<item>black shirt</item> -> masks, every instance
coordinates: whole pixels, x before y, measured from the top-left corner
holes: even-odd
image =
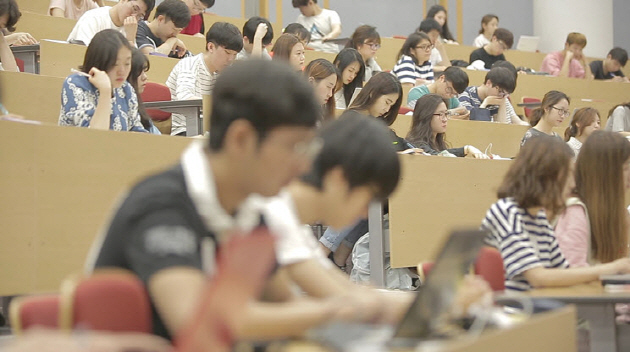
[[[596,60],[598,61],[593,61],[589,64],[591,69],[592,74],[593,74],[595,79],[601,80],[605,80],[614,78],[616,76],[624,77],[624,73],[620,70],[615,72],[608,72],[605,76],[604,72],[603,61],[601,60]]]
[[[185,266],[203,270],[202,266],[201,243],[206,237],[217,245],[215,237],[206,227],[187,191],[183,170],[180,164],[175,167],[141,182],[133,188],[116,213],[110,224],[95,263],[95,267],[120,267],[134,272],[146,285],[153,274],[163,269],[175,266]],[[151,299],[154,334],[170,339],[168,331],[159,316]]]
[[[146,21],[139,21],[138,25],[136,37],[136,42],[138,49],[142,49],[144,47],[149,46],[155,49],[163,44],[163,41],[159,37],[155,36],[151,30],[150,30]]]
[[[485,69],[490,69],[496,61],[505,60],[505,56],[502,54],[496,56],[488,54],[483,47],[473,51],[470,56],[469,63],[471,64],[477,60],[482,60],[485,64]]]

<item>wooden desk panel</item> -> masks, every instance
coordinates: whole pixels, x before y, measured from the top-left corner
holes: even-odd
[[[75,24],[77,24],[75,20],[54,17],[42,14],[34,13],[26,11],[22,11],[22,16],[16,25],[17,31],[30,33],[34,38],[40,41],[44,39],[48,39],[61,40],[66,41]]]
[[[58,121],[61,104],[61,92],[63,84],[65,78],[16,72],[0,71],[0,81],[3,87],[12,87],[15,89],[4,89],[2,96],[4,105],[10,113],[23,116],[28,119],[57,125]]]
[[[375,58],[380,67],[385,71],[391,71],[395,65],[398,59],[397,56],[403,45],[405,41],[404,39],[388,37],[381,37],[381,48],[377,52]]]
[[[0,217],[3,221],[3,234],[0,239],[0,295],[8,295],[57,290],[63,278],[70,274],[82,270],[88,250],[101,227],[106,221],[116,200],[123,191],[145,175],[166,167],[177,161],[182,151],[191,141],[185,138],[126,132],[101,131],[75,127],[62,127],[46,125],[32,125],[0,120],[0,135],[4,147],[0,155],[0,192],[4,201],[0,204]]]
[[[51,0],[18,0],[16,1],[21,12],[24,14],[26,11],[42,15],[48,15],[48,7]],[[21,24],[22,21],[21,18],[18,24]]]

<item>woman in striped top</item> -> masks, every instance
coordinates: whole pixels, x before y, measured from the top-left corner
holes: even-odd
[[[402,47],[398,55],[398,60],[392,71],[398,78],[403,86],[413,87],[414,86],[432,82],[434,79],[433,68],[430,61],[431,51],[434,47],[430,39],[426,33],[416,32],[409,35]]]
[[[601,274],[630,273],[630,258],[625,258],[616,260],[606,264],[580,268],[570,268],[561,251],[549,221],[561,211],[567,198],[575,185],[573,177],[573,154],[569,146],[558,138],[535,137],[522,147],[518,156],[508,171],[498,191],[499,200],[490,207],[481,226],[489,232],[487,243],[500,251],[504,262],[506,290],[517,291],[526,291],[533,288],[570,286],[597,280]]]

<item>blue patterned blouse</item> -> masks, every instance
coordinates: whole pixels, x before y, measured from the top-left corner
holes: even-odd
[[[89,127],[92,118],[97,106],[99,95],[98,89],[90,83],[87,77],[77,74],[73,74],[67,77],[63,85],[61,99],[61,109],[59,119],[59,126],[70,126]],[[133,88],[129,83],[125,81],[122,87],[113,89],[112,106],[110,120],[110,130],[123,131],[127,131],[148,132],[141,123],[138,111],[138,103],[136,94]]]

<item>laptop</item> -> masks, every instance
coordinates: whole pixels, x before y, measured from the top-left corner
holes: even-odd
[[[329,346],[341,351],[351,349],[356,350],[357,346],[372,346],[380,344],[395,347],[407,347],[414,346],[421,341],[444,338],[443,328],[449,325],[447,317],[457,294],[458,287],[466,274],[470,273],[470,269],[484,243],[484,239],[487,235],[486,231],[474,230],[453,231],[446,241],[424,283],[420,288],[413,302],[403,318],[397,326],[344,323],[333,323],[311,331],[310,337]]]
[[[540,41],[540,37],[536,36],[529,36],[521,35],[519,38],[516,48],[518,50],[522,51],[535,52],[538,50],[538,46]]]

